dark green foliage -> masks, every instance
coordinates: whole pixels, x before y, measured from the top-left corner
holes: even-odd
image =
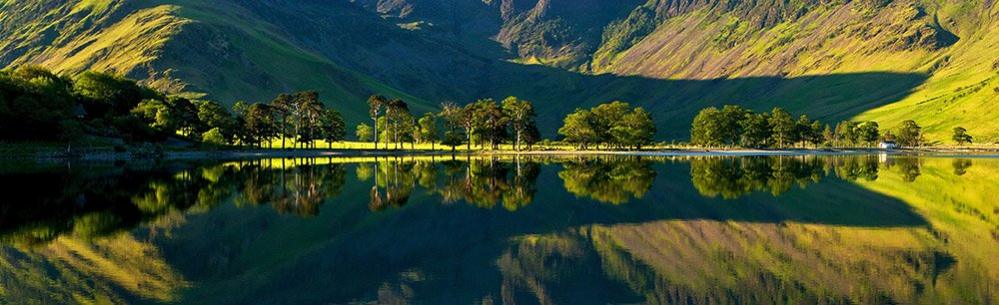
[[[514,149],[519,150],[524,140],[525,134],[531,129],[537,130],[535,119],[536,115],[532,103],[528,101],[521,100],[511,96],[503,101],[502,106],[504,114],[508,117],[515,136]]]
[[[704,108],[694,119],[691,126],[691,134],[692,144],[709,147],[728,146],[736,146],[758,148],[772,147],[779,148],[789,147],[798,143],[817,145],[826,140],[823,131],[823,126],[820,122],[810,120],[807,116],[803,115],[796,121],[792,119],[791,115],[782,109],[776,108],[769,113],[756,114],[749,110],[737,106],[727,105],[720,110],[714,107]]]
[[[417,141],[421,143],[432,143],[432,147],[439,139],[439,135],[437,117],[434,113],[426,113],[418,120],[418,128],[414,135]]]
[[[701,195],[708,197],[720,197],[726,199],[735,199],[756,192],[768,192],[776,197],[790,190],[796,185],[803,188],[807,185],[819,182],[825,175],[826,162],[820,159],[802,159],[783,157],[750,157],[748,158],[703,158],[691,160],[691,179],[694,186]]]
[[[968,143],[973,143],[973,137],[967,133],[966,129],[962,127],[955,127],[953,130],[953,134],[952,138],[959,146]]]
[[[252,140],[258,147],[264,142],[268,142],[273,138],[277,136],[277,128],[274,110],[269,104],[255,103],[248,107],[243,121],[244,127]]]
[[[110,74],[90,71],[81,74],[74,79],[73,86],[75,92],[82,97],[83,103],[89,115],[96,117],[111,115],[115,116],[127,114],[144,99],[162,98],[161,94],[151,89],[140,86],[134,81]]]
[[[599,132],[595,129],[597,124],[595,116],[589,110],[583,109],[575,109],[577,110],[570,114],[564,119],[564,125],[557,132],[563,136],[565,141],[571,143],[578,145],[581,149],[586,149],[590,144],[597,143],[601,140]]]
[[[76,141],[88,130],[99,135],[112,136],[135,141],[147,141],[163,138],[133,115],[129,112],[146,97],[155,98],[159,95],[131,81],[100,73],[84,73],[74,81],[65,77],[58,76],[44,69],[33,66],[25,66],[0,72],[0,140],[7,140]]]
[[[441,111],[438,116],[444,120],[444,136],[442,140],[442,144],[451,147],[453,152],[456,146],[461,145],[466,137],[461,132],[465,126],[466,115],[462,108],[453,103],[441,103]]]
[[[588,148],[590,144],[605,145],[617,148],[632,148],[639,149],[643,146],[652,143],[656,130],[649,113],[640,107],[633,108],[627,103],[619,101],[602,104],[588,110],[578,109],[565,118],[563,127],[559,129],[559,134],[565,137],[565,141],[576,145],[583,149]]]
[[[328,145],[328,148],[332,148],[332,143],[344,140],[346,136],[346,124],[340,112],[333,109],[323,109],[320,119],[320,127],[322,139],[326,141]]]
[[[771,139],[772,143],[778,148],[783,148],[792,143],[796,142],[799,138],[797,126],[790,114],[780,108],[775,108],[771,111],[771,115],[769,120],[771,131],[772,129]]]
[[[743,131],[743,132],[740,138],[740,145],[744,147],[761,148],[767,146],[771,137],[771,130],[769,124],[769,114],[765,113],[757,114],[747,114],[746,118],[739,123]]]
[[[701,110],[693,120],[691,128],[691,142],[696,145],[712,147],[713,146],[720,146],[724,141],[721,131],[722,114],[720,110],[714,107],[709,107]]]
[[[922,128],[915,121],[911,120],[905,120],[899,130],[897,136],[897,140],[899,145],[913,147],[919,146],[923,143]]]
[[[879,127],[878,123],[871,121],[862,124],[857,127],[857,134],[860,141],[865,142],[871,147],[880,137]]]
[[[28,66],[13,70],[7,70],[0,72],[0,139],[25,140],[68,140],[72,132],[67,133],[62,127],[70,126],[74,114],[75,98],[72,93],[70,80],[59,77],[45,70],[32,66]]]
[[[388,142],[395,143],[395,148],[398,149],[402,143],[412,139],[412,131],[415,126],[412,115],[409,108],[408,103],[400,99],[396,99],[389,101],[386,105],[386,126],[384,139]]]
[[[507,130],[510,119],[499,105],[493,99],[482,99],[465,106],[466,115],[470,120],[471,130],[470,135],[478,137],[480,140],[488,143],[488,147],[494,149],[507,138],[509,134]]]

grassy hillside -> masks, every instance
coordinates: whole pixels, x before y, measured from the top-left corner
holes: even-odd
[[[328,103],[342,109],[351,125],[365,119],[365,97],[377,92],[407,99],[416,112],[429,111],[441,101],[469,102],[481,97],[524,96],[538,105],[544,135],[553,137],[563,115],[575,108],[620,99],[651,109],[664,139],[685,139],[690,120],[699,109],[718,104],[741,104],[761,111],[777,106],[829,121],[848,119],[878,120],[889,129],[906,119],[915,119],[926,128],[928,139],[947,144],[951,128],[962,124],[981,142],[999,141],[999,124],[993,119],[999,91],[999,65],[994,50],[999,49],[999,9],[991,1],[917,0],[828,2],[824,1],[590,0],[573,2],[556,0],[356,1],[59,0],[0,1],[0,65],[41,64],[69,74],[89,69],[117,72],[169,91],[202,93],[228,104],[238,100],[265,101],[280,92],[317,88]]]
[[[962,124],[983,140],[992,141],[999,139],[999,127],[994,124],[994,103],[999,97],[996,79],[999,75],[995,50],[999,49],[997,9],[991,2],[968,1],[892,1],[878,6],[859,0],[846,4],[827,4],[808,1],[793,1],[789,3],[776,2],[771,4],[772,10],[762,16],[759,7],[741,3],[725,10],[709,4],[674,16],[633,14],[626,20],[608,27],[603,47],[594,55],[593,72],[673,79],[689,79],[738,78],[750,76],[775,76],[790,77],[865,72],[917,73],[927,75],[928,79],[922,84],[891,98],[888,103],[871,100],[856,101],[859,105],[871,108],[856,119],[881,121],[883,127],[894,128],[907,119],[914,119],[926,127],[927,138],[948,143],[950,129]],[[658,18],[663,21],[650,31],[648,24]],[[812,87],[803,91],[824,91],[830,88]],[[801,108],[810,108],[812,101],[804,100]],[[629,46],[624,41],[637,41]],[[655,6],[646,11],[655,12]]]
[[[278,93],[299,90],[317,89],[329,104],[361,101],[371,94],[377,92],[407,99],[418,109],[427,109],[423,100],[353,70],[340,66],[329,59],[290,40],[282,28],[261,20],[245,7],[227,2],[189,0],[167,1],[29,1],[22,6],[4,4],[0,16],[5,34],[0,46],[9,65],[31,63],[44,65],[60,72],[73,74],[84,70],[109,71],[142,80],[149,85],[179,93],[210,94],[211,98],[230,103],[240,100],[267,101]],[[350,120],[357,121],[364,117],[364,110],[357,107],[342,107]]]

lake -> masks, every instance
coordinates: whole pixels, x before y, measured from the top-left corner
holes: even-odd
[[[999,159],[930,157],[894,155],[851,155],[843,156],[691,157],[621,156],[457,156],[339,157],[226,161],[0,164],[0,303],[27,304],[96,303],[159,304],[923,304],[997,304],[999,292]]]

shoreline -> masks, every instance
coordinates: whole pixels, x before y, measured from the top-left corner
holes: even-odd
[[[358,157],[403,156],[448,156],[452,155],[509,156],[513,155],[536,156],[563,156],[574,155],[609,156],[691,157],[739,157],[762,156],[824,156],[880,154],[903,155],[914,155],[930,157],[999,158],[999,149],[960,149],[938,148],[906,149],[887,150],[874,148],[828,148],[812,149],[808,148],[771,150],[767,149],[715,149],[693,148],[675,148],[671,149],[631,151],[617,150],[583,150],[579,151],[561,150],[548,150],[514,151],[509,150],[489,151],[408,150],[317,149],[276,150],[272,149],[234,150],[186,150],[158,152],[154,154],[99,150],[79,152],[71,154],[55,151],[45,151],[10,153],[0,156],[0,162],[36,160],[41,161],[115,161],[148,160],[178,161],[283,158]]]

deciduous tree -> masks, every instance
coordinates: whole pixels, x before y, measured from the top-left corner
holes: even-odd
[[[967,133],[966,129],[962,127],[955,127],[953,130],[953,134],[952,138],[960,147],[966,143],[973,143],[973,137]]]
[[[533,106],[531,102],[519,99],[515,97],[509,97],[503,101],[502,107],[505,114],[510,120],[511,126],[515,134],[514,150],[520,150],[524,135],[532,126],[536,124],[534,120],[535,114]]]
[[[601,139],[600,134],[596,129],[596,118],[589,110],[583,109],[577,109],[565,117],[563,126],[557,132],[564,137],[566,142],[575,144],[582,149],[586,149],[590,143],[598,143]]]

